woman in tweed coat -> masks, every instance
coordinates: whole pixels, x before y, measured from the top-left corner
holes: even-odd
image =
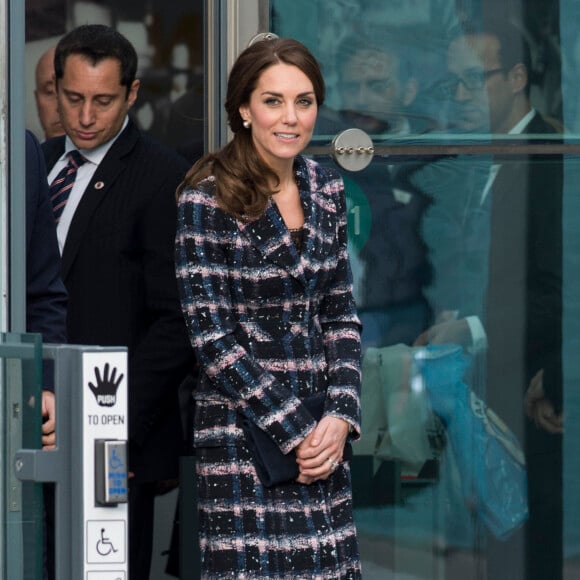
[[[360,579],[360,561],[353,517],[349,464],[342,460],[346,439],[358,439],[360,415],[360,325],[352,295],[352,281],[347,252],[345,194],[339,174],[299,155],[310,140],[325,88],[317,62],[303,45],[289,38],[259,41],[242,52],[230,74],[225,107],[234,137],[223,149],[196,162],[179,190],[179,217],[176,244],[176,269],[185,321],[202,370],[195,396],[194,442],[197,458],[202,578]],[[267,433],[283,453],[295,452],[299,470],[298,479],[267,488],[259,480],[241,426],[246,417]],[[325,393],[324,416],[317,422],[301,401],[314,393]]]

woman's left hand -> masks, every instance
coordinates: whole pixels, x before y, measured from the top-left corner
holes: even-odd
[[[326,480],[339,465],[342,461],[344,448],[350,425],[342,419],[330,416],[324,416],[314,429],[300,444],[296,449],[297,462],[299,466],[300,474],[297,480],[300,483],[309,484],[319,480]]]

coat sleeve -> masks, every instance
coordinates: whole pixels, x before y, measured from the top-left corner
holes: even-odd
[[[361,343],[360,339],[361,325],[357,314],[353,291],[353,281],[347,247],[347,212],[344,185],[341,179],[333,173],[331,178],[327,180],[328,187],[334,190],[338,209],[337,234],[339,246],[338,263],[331,283],[322,301],[319,318],[322,325],[329,379],[328,397],[326,413],[347,421],[354,430],[353,438],[358,438],[360,433]]]
[[[197,190],[187,190],[182,193],[178,209],[178,228],[176,240],[176,270],[183,311],[191,342],[196,350],[202,371],[213,386],[217,394],[234,402],[240,411],[266,431],[284,452],[288,452],[302,441],[315,426],[316,422],[297,397],[259,364],[244,347],[236,333],[237,322],[231,297],[232,278],[230,274],[226,249],[233,239],[236,222],[218,207],[213,196],[206,188]]]

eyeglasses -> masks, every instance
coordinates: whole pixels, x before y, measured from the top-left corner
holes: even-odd
[[[454,75],[450,75],[438,84],[438,89],[445,97],[455,97],[459,84],[462,84],[465,89],[469,91],[475,91],[483,89],[488,78],[496,74],[504,72],[505,68],[502,67],[488,70],[476,69],[470,69],[464,72],[462,76]]]

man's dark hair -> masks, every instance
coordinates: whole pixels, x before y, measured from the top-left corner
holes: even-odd
[[[54,60],[56,83],[63,77],[65,64],[67,57],[74,54],[81,55],[89,60],[95,66],[102,61],[111,58],[117,59],[120,63],[120,85],[127,87],[127,96],[136,77],[138,59],[136,51],[130,41],[116,30],[108,26],[96,24],[78,26],[61,38],[56,47]]]
[[[483,32],[496,37],[500,43],[500,58],[502,66],[509,70],[518,64],[523,64],[526,68],[529,76],[532,71],[531,51],[529,44],[521,29],[509,21],[489,18],[484,20],[482,33]]]
[[[480,25],[470,24],[465,24],[461,33],[465,35],[488,35],[497,38],[500,46],[499,51],[499,56],[500,62],[506,73],[519,64],[523,64],[527,70],[528,80],[525,91],[529,95],[531,80],[533,73],[530,46],[525,36],[520,28],[510,21],[487,16]]]
[[[344,67],[351,57],[358,53],[366,52],[376,53],[396,58],[397,66],[398,81],[404,83],[415,76],[415,69],[414,54],[412,48],[405,44],[401,35],[391,30],[383,30],[380,35],[371,33],[368,30],[366,35],[358,34],[352,34],[341,40],[336,53],[336,60],[335,65],[340,77],[344,72]]]

